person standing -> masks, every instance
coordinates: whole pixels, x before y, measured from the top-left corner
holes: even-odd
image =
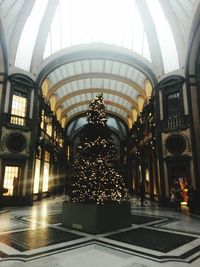
[[[141,207],[144,207],[145,193],[145,186],[144,181],[141,181],[139,187],[139,193],[140,199]]]
[[[18,177],[14,177],[13,180],[13,195],[16,196],[18,195],[18,184],[19,182]]]
[[[187,193],[188,198],[188,202],[187,206],[188,206],[190,211],[193,212],[195,211],[195,204],[196,206],[198,202],[196,200],[196,195],[197,195],[195,190],[194,189],[192,185],[190,185],[190,186]]]
[[[180,185],[178,181],[177,180],[174,187],[175,189],[175,209],[178,211],[182,210],[181,209],[182,193],[181,195],[182,191]]]
[[[170,191],[170,200],[169,198],[170,202],[170,205],[173,207],[175,207],[175,189],[173,186]]]

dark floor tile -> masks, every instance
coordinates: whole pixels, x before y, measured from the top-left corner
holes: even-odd
[[[135,229],[107,236],[105,237],[107,238],[118,241],[137,246],[145,248],[162,252],[166,253],[190,242],[196,239],[195,237],[177,234],[154,230],[142,228],[137,228],[139,229]]]
[[[0,241],[22,252],[23,251],[30,250],[47,246],[63,242],[75,240],[83,237],[83,236],[72,233],[59,230],[51,228],[41,228],[37,229],[34,229],[23,231],[0,235]]]

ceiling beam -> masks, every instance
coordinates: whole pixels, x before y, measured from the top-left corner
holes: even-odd
[[[35,43],[35,46],[33,52],[31,63],[31,72],[35,74],[37,73],[38,64],[43,61],[43,54],[45,50],[45,47],[47,39],[51,25],[51,23],[53,19],[59,3],[59,0],[51,0],[49,2],[45,12],[42,20],[40,24],[39,30],[37,35],[37,39]]]
[[[177,16],[173,11],[173,9],[170,4],[170,1],[160,0],[160,4],[167,19],[174,37],[175,45],[176,43],[176,48],[178,56],[180,67],[183,67],[185,64],[185,49],[186,51],[185,43],[180,26],[180,23]],[[180,7],[181,9],[181,4]]]
[[[137,0],[136,1],[136,3],[138,7],[143,23],[145,32],[146,33],[149,45],[149,47],[151,55],[152,63],[156,68],[158,71],[159,69],[159,75],[162,75],[164,72],[164,68],[163,63],[161,50],[157,34],[152,17],[149,10],[146,2],[145,1]]]
[[[61,80],[55,84],[50,88],[48,93],[47,96],[48,101],[52,95],[61,87],[71,82],[80,80],[85,79],[99,78],[104,79],[110,79],[122,82],[123,83],[127,84],[133,88],[133,90],[136,90],[145,100],[146,96],[146,93],[144,89],[138,84],[134,81],[128,78],[113,74],[107,73],[96,73],[93,72],[89,73],[84,73],[71,76]]]
[[[118,91],[113,90],[109,89],[91,88],[87,88],[89,89],[78,90],[74,92],[67,94],[61,98],[56,102],[55,109],[54,111],[56,112],[59,107],[66,101],[73,97],[81,94],[94,93],[104,93],[118,96],[124,99],[129,102],[132,106],[134,108],[138,111],[139,111],[138,105],[136,101],[129,96],[125,94]]]
[[[15,60],[18,47],[21,35],[25,24],[27,19],[29,16],[35,3],[35,0],[31,0],[27,1],[24,1],[23,6],[21,9],[20,13],[18,14],[17,19],[13,28],[11,36],[9,42],[9,64],[11,64],[13,67],[15,64]]]

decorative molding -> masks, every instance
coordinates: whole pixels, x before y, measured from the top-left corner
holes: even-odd
[[[22,131],[18,130],[8,130],[4,128],[1,140],[0,149],[0,154],[9,154],[20,155],[24,155],[28,156],[28,155],[30,151],[30,133],[26,133]],[[7,142],[8,142],[10,136],[14,134],[18,134],[22,136],[23,139],[24,137],[24,146],[22,150],[18,152],[11,149],[9,147]]]
[[[176,156],[191,154],[191,142],[190,138],[186,132],[185,132],[176,131],[171,133],[165,134],[163,132],[162,137],[163,141],[162,143],[163,153],[163,157],[169,156],[173,156],[178,157]],[[166,141],[170,138],[174,136],[181,136],[185,141],[185,146],[186,144],[184,151],[179,154],[175,154],[170,152],[167,148]]]

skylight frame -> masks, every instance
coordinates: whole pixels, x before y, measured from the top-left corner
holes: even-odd
[[[30,71],[32,57],[34,49],[35,44],[40,26],[40,24],[42,20],[47,7],[48,1],[49,0],[36,0],[36,1],[28,18],[27,19],[22,32],[19,42],[16,55],[15,62],[15,66],[19,68],[23,69],[27,71]]]
[[[146,0],[147,4],[148,7],[154,23],[161,50],[163,62],[164,72],[165,74],[175,70],[179,69],[179,60],[175,41],[171,28],[168,21],[167,20],[161,6],[159,2],[159,0]]]

